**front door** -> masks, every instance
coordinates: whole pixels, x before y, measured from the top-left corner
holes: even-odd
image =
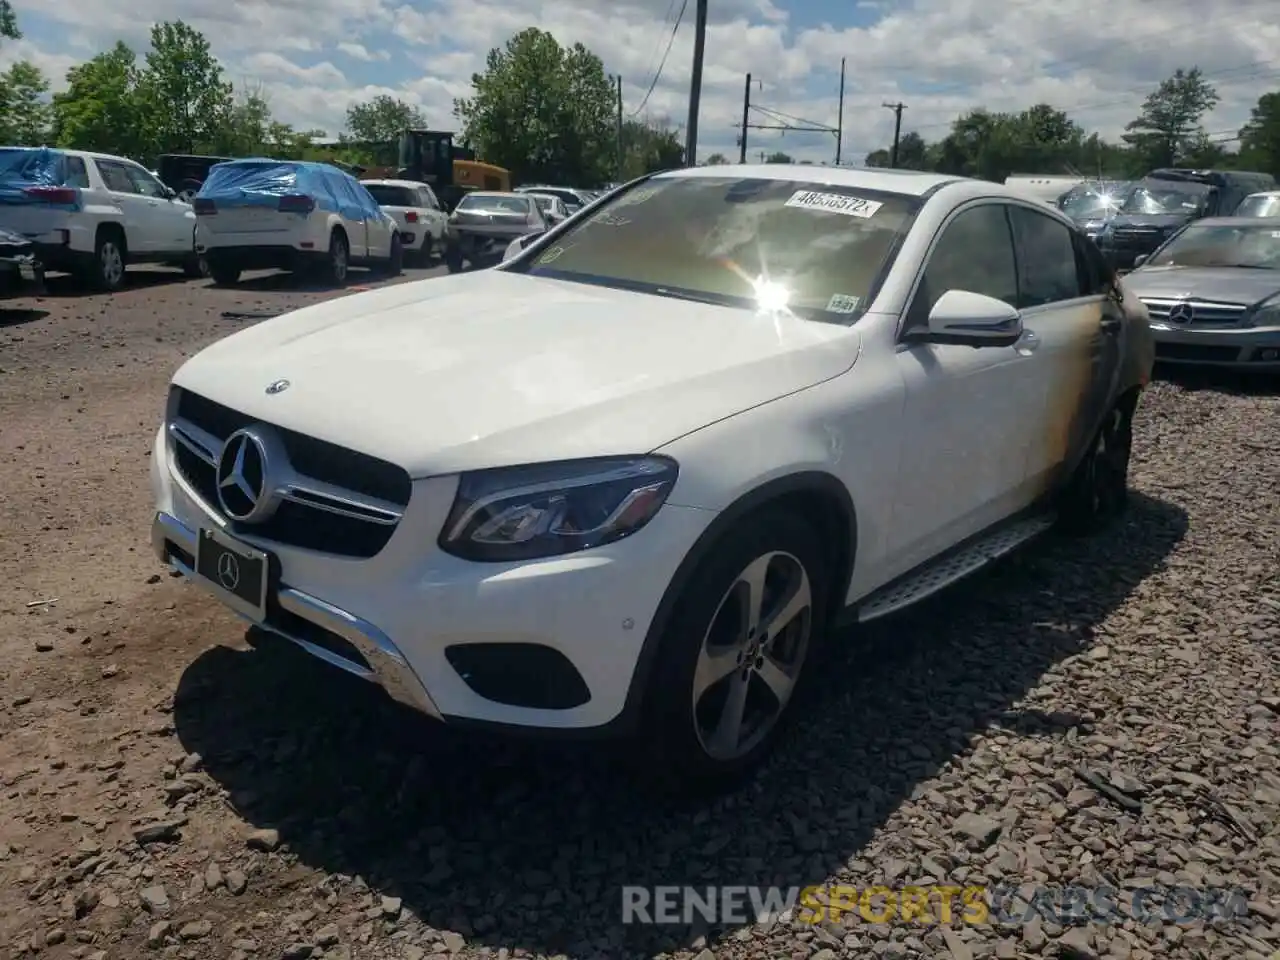
[[[1123,313],[1110,271],[1091,242],[1054,217],[1028,205],[1015,205],[1009,209],[1019,256],[1019,306],[1025,327],[1036,335],[1040,344],[1034,361],[1045,409],[1044,428],[1032,435],[1029,450],[1029,482],[1037,494],[1047,493],[1069,470],[1091,440],[1113,396],[1120,370]]]
[[[122,210],[127,246],[130,253],[149,255],[154,254],[160,247],[158,236],[158,218],[150,200],[141,194],[128,172],[127,165],[121,161],[94,159],[107,191],[113,203]]]
[[[902,574],[1027,505],[1027,448],[1040,427],[1043,393],[1038,384],[1035,359],[1039,346],[1033,337],[1027,337],[1012,347],[980,347],[913,342],[899,344],[896,357],[907,395],[903,420],[911,432],[903,445],[889,548],[894,575]],[[1016,258],[1005,202],[979,201],[963,207],[945,223],[929,255],[903,324],[904,333],[926,324],[930,309],[945,292],[954,289],[983,294],[1014,304],[1018,294]]]

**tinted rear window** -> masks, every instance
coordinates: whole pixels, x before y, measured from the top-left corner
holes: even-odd
[[[420,205],[416,192],[406,187],[389,185],[366,184],[364,186],[380,206],[415,207]]]

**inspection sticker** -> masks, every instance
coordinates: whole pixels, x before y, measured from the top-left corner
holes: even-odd
[[[850,314],[856,312],[860,302],[860,297],[836,293],[832,296],[827,304],[826,311],[841,314]]]
[[[795,193],[786,201],[785,206],[840,214],[870,219],[881,207],[883,203],[846,195],[803,190]]]

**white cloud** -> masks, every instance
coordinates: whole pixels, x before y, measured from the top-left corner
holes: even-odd
[[[746,72],[760,82],[752,97],[757,105],[834,127],[841,57],[847,60],[844,159],[855,160],[889,141],[894,117],[881,104],[900,100],[907,104],[903,127],[936,140],[959,112],[978,106],[1011,111],[1043,101],[1067,110],[1086,127],[1114,137],[1136,113],[1144,96],[1176,68],[1198,65],[1217,86],[1223,102],[1205,122],[1212,132],[1236,130],[1260,94],[1280,87],[1280,23],[1274,15],[1274,0],[1172,0],[1083,0],[1070,7],[1047,6],[1040,0],[774,0],[719,0],[711,5],[700,121],[700,155],[716,151],[734,155]],[[85,39],[104,48],[118,37],[144,49],[151,20],[182,18],[207,34],[234,81],[261,84],[282,120],[336,134],[350,103],[384,92],[420,105],[434,127],[456,128],[451,102],[468,93],[471,74],[482,68],[485,53],[527,26],[551,30],[562,43],[582,42],[602,58],[608,71],[623,76],[626,112],[640,106],[670,33],[672,0],[253,0],[211,6],[191,0],[137,0],[127,8],[77,8],[14,0],[29,40],[4,46],[0,63],[28,55],[58,78],[83,53]],[[644,112],[683,126],[687,111],[692,43],[692,3]],[[833,135],[750,131],[750,151],[780,149],[806,159],[831,160]]]

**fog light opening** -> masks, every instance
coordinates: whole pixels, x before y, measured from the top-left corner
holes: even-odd
[[[1258,355],[1260,360],[1264,362],[1272,362],[1280,358],[1280,350],[1268,348],[1260,351]]]

